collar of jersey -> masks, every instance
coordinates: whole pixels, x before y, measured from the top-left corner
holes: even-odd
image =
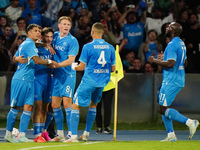
[[[104,39],[94,39],[94,41],[104,41]]]

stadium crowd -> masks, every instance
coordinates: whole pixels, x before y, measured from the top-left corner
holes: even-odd
[[[1,55],[0,71],[5,72],[10,71],[15,72],[17,68],[16,62],[22,62],[22,56],[15,57],[18,48],[23,47],[21,43],[27,39],[37,39],[31,35],[37,27],[38,36],[42,30],[40,26],[44,29],[50,26],[53,30],[43,33],[45,37],[50,32],[51,34],[51,43],[47,44],[45,48],[49,49],[52,53],[51,49],[59,49],[56,44],[63,40],[63,45],[69,44],[62,39],[68,34],[72,40],[67,42],[75,44],[65,48],[70,51],[66,55],[67,61],[63,57],[61,52],[59,57],[54,56],[55,61],[47,59],[49,61],[33,59],[36,64],[49,65],[53,63],[54,67],[59,68],[54,73],[54,82],[58,86],[54,86],[52,100],[53,113],[51,115],[51,119],[54,116],[57,127],[57,132],[58,136],[54,138],[54,141],[65,141],[63,130],[63,117],[61,107],[62,97],[65,110],[68,127],[73,129],[67,133],[69,139],[72,133],[77,133],[75,127],[78,126],[78,122],[75,115],[79,114],[80,104],[77,107],[73,97],[75,82],[68,85],[70,88],[65,91],[58,91],[62,85],[64,90],[63,82],[71,81],[75,77],[74,72],[69,69],[71,74],[65,76],[60,68],[70,66],[74,60],[78,62],[81,57],[81,52],[85,44],[91,42],[96,37],[99,41],[102,38],[112,46],[119,45],[119,49],[125,73],[162,73],[162,68],[155,63],[149,62],[148,58],[151,56],[158,57],[158,55],[164,53],[166,47],[170,40],[165,34],[166,30],[170,23],[176,21],[183,27],[183,31],[180,36],[187,48],[187,53],[188,65],[186,69],[186,73],[200,73],[200,2],[196,0],[191,1],[187,0],[94,0],[92,1],[86,0],[3,0],[0,4],[0,49]],[[81,138],[88,140],[90,128],[93,123],[95,118],[91,117],[94,112],[96,107],[92,102],[88,114],[92,119],[83,134]],[[41,139],[36,138],[42,135],[41,127],[45,124],[44,117],[42,122],[35,120],[35,126],[34,131],[40,131],[35,134],[36,141]],[[104,36],[91,35],[93,30],[99,30],[99,27],[92,27],[96,22],[100,22],[103,26]],[[24,112],[22,117],[28,118],[32,109],[27,108]],[[6,135],[7,141],[16,142],[12,139],[9,140],[11,124],[7,129]],[[19,111],[11,109],[7,118],[12,118],[12,115],[16,115]],[[23,133],[20,138],[26,142],[30,142]],[[36,46],[40,48],[39,44],[46,40],[41,37]],[[84,68],[78,69],[74,66],[71,67],[76,70],[84,70]],[[70,27],[64,28],[65,24],[71,24]],[[99,59],[98,62],[103,63],[104,59]],[[27,128],[22,125],[24,133]],[[47,113],[48,104],[44,112]],[[70,114],[74,122],[70,121]],[[76,142],[77,135],[73,137]],[[33,24],[40,25],[30,27]],[[34,51],[32,57],[36,57]],[[105,53],[101,53],[102,58]],[[109,132],[112,133],[108,125]],[[100,127],[99,132],[103,132]],[[97,92],[101,91],[102,89],[98,89]],[[114,60],[112,60],[112,65],[114,64]],[[73,107],[71,105],[73,98]],[[74,123],[76,126],[70,126]],[[70,18],[65,18],[66,15]],[[36,111],[40,109],[39,106]],[[82,60],[86,61],[83,57]]]
[[[44,27],[52,27],[54,31],[58,31],[58,18],[62,16],[69,16],[72,20],[72,25],[71,34],[75,36],[79,43],[79,53],[75,60],[79,59],[83,45],[91,41],[90,30],[91,32],[91,25],[96,22],[100,22],[104,24],[104,33],[103,37],[106,41],[114,46],[119,43],[120,47],[120,54],[123,61],[124,72],[131,73],[151,73],[162,72],[163,69],[154,64],[149,64],[147,58],[152,55],[157,56],[159,52],[164,52],[166,46],[169,41],[165,36],[165,30],[171,21],[176,21],[183,26],[183,32],[181,35],[181,39],[185,42],[187,49],[188,66],[186,69],[186,73],[200,73],[200,45],[200,39],[199,35],[200,31],[200,2],[196,0],[191,1],[187,0],[170,0],[166,1],[162,0],[149,0],[145,1],[141,0],[96,0],[92,1],[84,0],[39,0],[3,0],[0,5],[0,26],[1,30],[0,34],[1,46],[1,64],[0,71],[15,71],[16,67],[12,60],[12,58],[21,42],[25,40],[26,36],[25,30],[28,24],[34,23]]]

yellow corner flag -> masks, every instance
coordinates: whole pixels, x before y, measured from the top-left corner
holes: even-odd
[[[118,77],[117,82],[121,80],[124,76],[123,69],[123,67],[120,56],[119,55],[119,47],[120,46],[116,45],[115,58],[116,56],[116,71],[118,71]],[[115,88],[116,81],[115,80],[116,75],[115,72],[112,72],[111,75],[110,80],[106,86],[105,86],[103,91],[107,91],[112,89]]]

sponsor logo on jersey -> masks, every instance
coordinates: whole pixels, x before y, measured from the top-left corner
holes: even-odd
[[[135,36],[141,36],[143,34],[140,32],[136,33],[132,32],[133,33],[128,32],[128,36],[130,37],[130,36],[134,37]]]
[[[64,51],[64,47],[57,45],[54,46],[56,50]]]

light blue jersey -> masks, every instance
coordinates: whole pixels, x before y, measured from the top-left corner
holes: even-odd
[[[45,77],[51,74],[53,70],[54,69],[49,68],[44,65],[37,65],[36,63],[35,68],[35,77],[38,78]],[[46,60],[48,59],[52,60],[52,56],[49,50],[50,49],[48,49],[44,47],[39,47],[38,49],[38,53],[39,57]]]
[[[53,38],[52,45],[56,53],[54,56],[54,60],[59,63],[64,61],[68,59],[69,56],[76,56],[79,50],[79,45],[77,39],[69,33],[68,34],[68,35],[62,38],[61,39],[60,34],[59,32],[55,32],[53,36]],[[75,75],[76,73],[73,69],[72,71],[71,65],[69,66],[63,67],[55,69],[54,72],[54,77],[64,77],[68,74],[70,74]]]
[[[19,47],[15,55],[16,56],[23,56],[21,55],[25,56],[22,58],[26,58],[29,60],[24,64],[18,63],[17,70],[14,75],[12,79],[16,79],[26,81],[33,82],[34,80],[35,68],[35,64],[33,60],[31,58],[34,56],[38,56],[38,51],[36,47],[34,42],[29,38],[26,38],[26,39]]]
[[[35,73],[34,88],[35,86],[34,95],[34,101],[41,100],[46,103],[50,103],[51,99],[51,85],[52,79],[51,74],[53,70],[54,69],[49,68],[44,65],[37,65],[36,63],[35,68]],[[44,59],[48,59],[52,60],[52,56],[49,50],[50,49],[48,49],[44,47],[39,47],[38,50],[38,54],[40,58]]]
[[[123,33],[123,37],[127,39],[128,39],[128,45],[127,43],[124,47],[125,49],[129,49],[135,52],[138,52],[139,48],[143,41],[144,25],[142,22],[137,22],[139,23],[131,24],[124,24],[124,27],[122,29]]]
[[[86,66],[84,74],[82,78],[82,82],[93,86],[96,87],[102,87],[106,86],[110,79],[111,67],[113,65],[115,65],[115,51],[114,47],[106,42],[102,39],[96,39],[92,41],[92,42],[85,45],[84,46],[79,60],[84,63],[86,64]]]
[[[149,48],[148,49],[146,53],[145,51],[145,59],[147,63],[148,61],[149,56],[152,56],[154,54],[156,59],[157,59],[158,51],[156,45],[156,43],[149,43]]]
[[[185,83],[185,73],[184,64],[186,57],[186,48],[184,42],[178,37],[174,37],[171,41],[167,46],[164,53],[164,57],[163,59],[164,61],[169,60],[174,60],[176,61],[174,67],[172,68],[163,68],[163,83],[165,83],[167,85],[173,85],[175,84],[180,87],[184,87]]]

